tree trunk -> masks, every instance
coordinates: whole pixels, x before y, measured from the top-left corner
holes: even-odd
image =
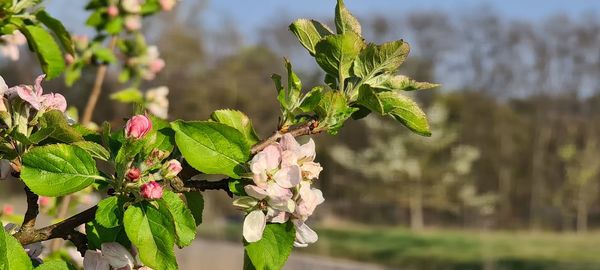
[[[410,222],[411,230],[416,231],[422,230],[424,226],[423,206],[423,202],[422,185],[420,180],[417,180],[414,185],[414,188],[410,195],[410,200],[409,204],[410,208]]]
[[[533,148],[531,175],[532,175],[531,182],[531,193],[529,209],[530,220],[530,229],[535,230],[541,229],[543,217],[541,213],[544,207],[544,196],[545,192],[544,175],[547,147],[553,131],[548,127],[548,123],[538,126],[538,132],[536,132],[536,139],[534,143],[534,150]]]
[[[585,191],[583,186],[579,188],[579,189],[577,201],[577,216],[576,220],[577,228],[577,232],[585,232],[587,231],[588,219],[588,210],[587,201],[585,197]]]

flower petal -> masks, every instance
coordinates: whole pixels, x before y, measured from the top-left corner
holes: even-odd
[[[294,165],[295,166],[290,166],[282,168],[274,175],[275,182],[276,181],[281,187],[286,188],[291,188],[296,186],[300,183],[301,177],[301,171],[299,167]]]
[[[15,89],[19,97],[23,100],[30,104],[34,109],[39,110],[42,106],[42,104],[43,98],[36,95],[31,87],[32,86],[24,85],[18,85],[20,86],[15,86]]]
[[[292,135],[288,133],[284,134],[280,140],[280,143],[284,151],[285,150],[294,151],[298,151],[300,147],[300,145],[296,140],[293,135]]]
[[[294,224],[296,228],[296,239],[294,245],[298,247],[305,247],[309,244],[316,242],[318,240],[318,236],[317,233],[310,228],[303,222],[299,220],[294,220]]]
[[[253,185],[246,185],[244,188],[244,189],[249,196],[255,198],[259,200],[261,200],[267,197],[268,194],[266,190],[257,186]]]
[[[315,144],[311,137],[308,142],[303,145],[299,147],[300,156],[308,161],[313,161],[316,155],[315,146]]]
[[[262,210],[254,210],[247,215],[244,221],[243,228],[243,236],[247,242],[254,242],[259,241],[262,237],[262,235],[266,225],[266,217]]]
[[[35,95],[39,97],[40,96],[42,96],[43,90],[42,85],[41,87],[41,83],[47,75],[43,74],[37,77],[35,81],[34,88]]]
[[[43,96],[43,107],[48,110],[56,109],[62,112],[65,112],[67,108],[67,103],[65,98],[63,95],[56,93],[52,93],[44,95]]]
[[[86,250],[83,262],[85,270],[110,270],[110,267],[108,263],[102,256],[100,252],[95,251],[91,250]]]

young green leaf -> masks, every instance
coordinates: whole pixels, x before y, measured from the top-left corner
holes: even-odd
[[[204,200],[203,196],[201,192],[185,192],[184,195],[185,196],[187,205],[191,212],[194,218],[196,226],[200,225],[202,222],[203,218]]]
[[[70,143],[84,140],[83,136],[78,132],[73,127],[68,124],[62,112],[55,110],[45,112],[39,120],[42,128],[52,128],[55,130],[48,136],[61,142]]]
[[[288,222],[281,224],[276,223],[268,224],[265,228],[262,239],[253,243],[249,243],[245,242],[245,259],[247,259],[244,269],[252,269],[275,270],[282,269],[292,250],[295,237],[295,230],[293,225],[289,220]]]
[[[84,150],[75,146],[63,144],[55,144],[33,148],[23,156],[23,167],[21,173],[21,177],[27,186],[34,192],[40,195],[53,197],[66,195],[81,190],[90,185],[97,179],[103,179],[98,173],[95,162],[91,156]]]
[[[396,92],[382,92],[377,94],[378,98],[380,99],[384,109],[384,113],[391,116],[411,130],[416,133],[425,136],[431,136],[430,128],[425,114],[418,105],[418,104],[411,99]]]
[[[248,116],[241,112],[236,110],[231,110],[225,109],[223,110],[218,110],[213,112],[210,117],[214,121],[225,124],[238,130],[244,137],[248,143],[248,145],[252,145],[256,144],[259,140],[254,129],[251,121]]]
[[[2,223],[0,221],[0,269],[19,269],[26,270],[33,269],[33,267],[29,257],[19,242],[13,237],[5,231]]]
[[[145,201],[129,206],[125,212],[124,218],[125,230],[132,244],[136,246],[139,252],[140,258],[145,265],[153,269],[176,270],[178,268],[173,248],[175,241],[175,229],[171,215],[168,209],[163,207],[157,208],[153,206],[150,202]]]
[[[51,261],[47,261],[35,268],[35,270],[74,270],[78,269],[73,266],[62,260],[49,260]]]
[[[104,147],[97,143],[89,141],[78,141],[71,144],[81,148],[88,152],[92,157],[102,160],[106,161],[110,158],[110,154],[107,149],[104,148]]]
[[[182,248],[190,245],[196,236],[196,223],[191,211],[184,202],[177,194],[170,191],[165,191],[163,194],[163,198],[159,202],[161,208],[166,207],[171,215],[174,222],[175,230],[175,242],[179,248]]]
[[[131,243],[128,238],[126,234],[124,225],[119,226],[111,228],[107,228],[99,224],[95,221],[91,221],[93,222],[86,223],[85,227],[88,243],[89,249],[100,249],[102,243],[107,242],[117,242],[121,244],[126,247],[130,247]]]
[[[316,45],[316,51],[315,58],[320,67],[329,74],[337,78],[341,88],[343,86],[343,82],[350,74],[350,70],[354,61],[359,54],[364,45],[362,38],[353,32],[348,32],[343,34],[327,36]]]
[[[288,87],[287,96],[288,104],[293,107],[297,106],[298,100],[300,96],[302,89],[302,84],[299,78],[295,72],[293,71],[291,63],[286,59],[284,61],[286,67],[288,78]],[[290,108],[292,110],[296,108]]]
[[[412,79],[406,76],[398,75],[382,74],[367,81],[366,84],[370,85],[371,87],[376,89],[385,91],[400,90],[405,91],[424,90],[438,87],[441,85],[427,82],[419,82]]]
[[[361,26],[357,19],[353,16],[347,8],[346,8],[343,0],[338,0],[337,2],[335,14],[335,23],[338,34],[342,34],[351,31],[361,36]]]
[[[372,111],[378,112],[380,114],[385,114],[383,105],[381,101],[378,96],[374,93],[373,89],[367,85],[363,85],[359,88],[359,92],[357,102],[361,105],[367,108]]]
[[[300,19],[292,23],[289,27],[290,31],[296,36],[301,44],[308,50],[311,55],[315,56],[315,47],[318,42],[326,36],[333,35],[332,31],[326,26],[317,21],[313,20],[304,19]]]
[[[317,106],[323,95],[323,87],[319,86],[312,88],[302,99],[299,107],[303,112],[307,113],[315,111],[314,110]]]
[[[409,44],[400,40],[398,41],[388,42],[381,45],[370,44],[362,51],[356,60],[353,67],[353,73],[364,80],[368,80],[380,74],[395,72],[405,60],[409,53],[410,49]]]
[[[52,79],[60,75],[65,68],[65,64],[62,52],[55,40],[45,29],[39,26],[31,25],[26,25],[20,29],[21,31],[27,38],[30,48],[35,51],[42,67],[42,69],[47,76],[47,79]]]
[[[223,174],[235,178],[239,178],[240,174],[245,171],[244,166],[250,156],[250,147],[242,135],[237,129],[221,123],[200,121],[194,122],[175,121],[170,124],[175,132],[175,140],[179,149],[189,164],[196,169],[207,174]]]
[[[95,215],[95,221],[102,226],[106,228],[114,228],[122,225],[122,221],[124,213],[123,206],[125,202],[124,198],[117,196],[112,196],[102,200],[98,204],[98,209]]]
[[[51,30],[52,30],[62,45],[65,51],[70,54],[74,54],[74,48],[72,40],[69,32],[62,23],[62,22],[56,19],[44,10],[41,10],[36,13],[36,18],[45,25]]]
[[[111,99],[116,100],[123,103],[142,103],[144,102],[144,98],[142,92],[136,88],[129,88],[122,90],[112,94],[110,96]]]
[[[333,135],[337,134],[338,130],[342,127],[344,123],[352,114],[352,113],[358,109],[348,106],[346,98],[344,94],[340,92],[334,91],[328,91],[323,94],[322,98],[316,109],[317,114],[321,120],[320,123],[320,127],[326,128],[329,133]]]

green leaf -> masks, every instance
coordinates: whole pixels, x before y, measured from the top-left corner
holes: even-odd
[[[381,114],[385,114],[383,105],[381,101],[370,86],[368,85],[362,85],[359,89],[359,93],[357,101],[358,103],[372,111],[373,111],[377,112]]]
[[[33,144],[37,144],[47,138],[55,132],[55,129],[51,127],[45,127],[47,128],[42,128],[32,134],[29,138],[29,139]]]
[[[369,44],[360,54],[354,63],[353,70],[354,74],[364,80],[368,80],[373,77],[379,74],[395,72],[405,60],[409,53],[410,49],[409,44],[400,40],[398,41],[388,42],[381,45]]]
[[[316,112],[320,119],[320,127],[326,127],[328,132],[333,135],[337,134],[338,130],[342,127],[344,123],[352,114],[352,113],[358,109],[348,106],[346,98],[344,94],[340,92],[336,91],[328,91],[323,94],[323,96],[317,108],[316,107]]]
[[[371,86],[371,87],[376,89],[385,91],[400,90],[405,91],[424,90],[438,87],[441,85],[427,82],[419,82],[412,79],[406,76],[400,75],[394,75],[385,74],[372,78],[365,83]]]
[[[97,179],[103,179],[98,173],[95,162],[91,156],[84,150],[78,147],[64,144],[56,144],[33,148],[23,156],[23,167],[21,173],[21,177],[25,183],[34,193],[45,196],[61,196],[81,190],[90,185]]]
[[[247,196],[246,191],[245,193],[244,186],[245,186],[249,184],[248,181],[247,181],[243,179],[230,179],[228,183],[229,189],[234,195],[239,196]]]
[[[125,227],[123,225],[116,227],[111,228],[107,228],[99,224],[95,221],[91,221],[93,222],[86,223],[86,235],[88,240],[88,244],[90,249],[100,249],[102,243],[107,242],[117,242],[121,244],[126,247],[130,247],[131,243],[128,238],[125,231]]]
[[[174,137],[174,132],[170,125],[168,121],[154,116],[150,116],[152,123],[152,129],[144,138],[145,144],[144,149],[144,153],[149,154],[155,149],[161,150],[167,152],[172,152],[175,144]]]
[[[124,220],[125,228],[127,235],[131,241],[138,249],[140,258],[145,265],[153,269],[174,270],[178,269],[177,263],[173,249],[175,238],[175,229],[171,215],[167,209],[162,208],[156,208],[149,202],[145,201],[131,206],[125,211]]]
[[[391,116],[411,130],[416,133],[425,136],[431,136],[430,128],[425,114],[418,105],[418,104],[411,99],[396,92],[381,92],[376,95],[380,99],[383,106],[384,113]]]
[[[204,203],[204,199],[202,193],[198,192],[185,192],[184,195],[186,199],[187,205],[191,212],[194,218],[196,226],[200,225],[202,223],[203,217]]]
[[[238,130],[244,137],[249,145],[253,145],[257,143],[259,139],[254,129],[251,121],[248,116],[241,112],[236,110],[230,110],[226,109],[224,110],[218,110],[213,112],[210,117],[213,120],[220,123],[225,124]]]
[[[36,13],[36,18],[45,25],[51,30],[52,30],[58,39],[61,43],[66,52],[73,55],[74,53],[74,48],[72,40],[69,32],[62,23],[62,22],[56,19],[49,14],[44,10],[42,10]]]
[[[337,2],[335,14],[335,21],[336,29],[338,34],[342,34],[351,31],[361,36],[361,26],[357,19],[353,16],[347,8],[346,8],[343,0],[338,0]]]
[[[108,63],[112,63],[116,61],[116,57],[112,51],[112,50],[102,46],[102,44],[96,43],[92,46],[92,51],[96,59],[101,62]]]
[[[0,269],[15,269],[24,270],[33,269],[30,259],[25,251],[18,241],[4,230],[4,225],[0,222]]]
[[[77,146],[83,149],[89,153],[92,157],[106,161],[110,158],[110,154],[107,149],[106,149],[102,146],[99,144],[89,141],[80,141],[78,142],[74,142],[73,145]]]
[[[105,28],[106,32],[110,34],[115,35],[121,32],[123,27],[124,21],[122,17],[118,16],[119,17],[112,18],[106,23]]]
[[[289,221],[283,224],[279,224],[275,223],[267,225],[264,231],[262,239],[253,243],[245,243],[245,254],[248,261],[246,264],[251,263],[254,269],[273,270],[282,269],[292,250],[295,237],[295,230],[293,224]],[[249,269],[246,266],[245,269]]]
[[[62,260],[49,260],[51,261],[47,261],[35,268],[35,270],[74,270],[78,269],[73,266]]]
[[[53,128],[54,132],[49,137],[61,142],[70,143],[84,140],[81,134],[71,126],[67,122],[62,112],[57,110],[53,110],[44,113],[40,120],[40,125],[44,128]]]
[[[343,86],[343,80],[348,77],[349,77],[351,68],[354,61],[359,54],[364,45],[362,38],[353,32],[348,32],[344,34],[327,36],[316,45],[316,51],[315,58],[320,67],[329,74],[338,78],[340,86]]]
[[[125,202],[124,198],[117,196],[112,196],[102,200],[98,204],[98,208],[95,215],[95,221],[102,226],[106,228],[114,228],[122,225],[122,221],[124,213],[123,206]]]
[[[170,213],[174,222],[175,230],[175,242],[178,247],[182,248],[190,245],[196,236],[196,223],[191,211],[184,202],[177,194],[170,191],[164,191],[160,206],[161,208],[166,207]]]
[[[317,21],[313,20],[304,19],[300,19],[292,23],[289,27],[290,31],[295,35],[303,46],[308,50],[311,55],[315,56],[315,47],[318,42],[324,37],[329,35],[333,35],[332,31],[326,26]]]
[[[19,30],[26,36],[30,47],[37,55],[43,70],[47,77],[47,79],[52,79],[60,75],[65,68],[65,64],[62,52],[55,40],[45,29],[39,26],[31,25],[26,25]]]
[[[98,28],[97,27],[104,23],[103,12],[101,9],[97,9],[91,14],[90,15],[86,21],[86,25],[87,25]]]
[[[136,88],[128,88],[123,90],[122,90],[112,94],[110,96],[111,99],[116,100],[123,103],[143,103],[144,101],[143,94]]]
[[[314,110],[317,106],[322,98],[323,94],[323,87],[319,86],[312,88],[306,95],[305,95],[300,103],[299,109],[300,108],[303,112],[310,113],[308,112],[313,112]]]
[[[189,164],[196,169],[207,174],[223,174],[235,178],[239,178],[241,173],[245,172],[244,165],[248,160],[250,156],[250,148],[243,136],[238,130],[222,123],[210,122],[193,122],[175,121],[170,124],[175,132],[175,140],[179,149]]]

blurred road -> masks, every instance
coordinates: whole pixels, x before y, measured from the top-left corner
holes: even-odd
[[[200,270],[204,269],[217,270],[238,270],[242,269],[243,259],[243,250],[242,246],[227,242],[200,239],[195,241],[193,246],[181,250],[177,250],[178,262],[182,270]],[[385,270],[386,268],[374,265],[359,263],[346,260],[334,259],[325,257],[301,254],[297,252],[293,252],[284,269],[287,270]]]

